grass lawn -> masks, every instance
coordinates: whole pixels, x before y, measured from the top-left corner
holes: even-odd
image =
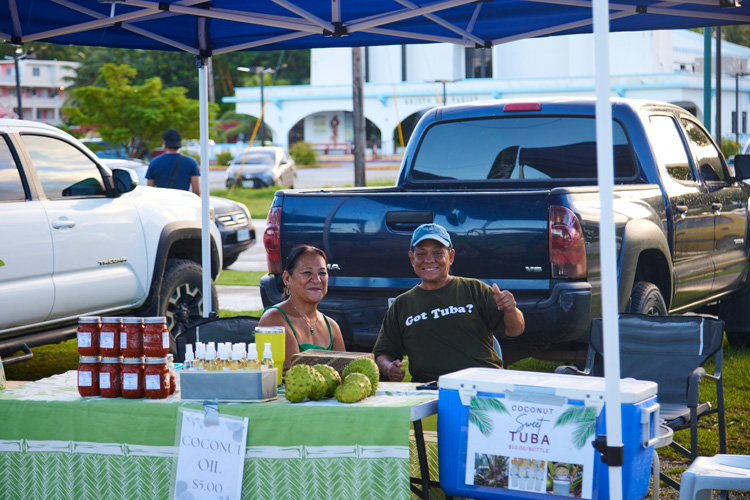
[[[241,286],[259,286],[260,279],[267,273],[264,271],[245,271],[223,270],[219,278],[215,284],[218,285]]]

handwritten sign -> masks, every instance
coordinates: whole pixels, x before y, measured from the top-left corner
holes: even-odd
[[[571,404],[556,405],[489,397],[475,396],[471,400],[467,438],[466,484],[571,497],[592,498],[594,462],[595,453],[592,445],[595,435],[597,408]]]
[[[172,497],[175,500],[239,500],[241,496],[248,425],[248,418],[216,415],[206,417],[203,411],[181,409],[181,421],[177,433],[179,451]]]

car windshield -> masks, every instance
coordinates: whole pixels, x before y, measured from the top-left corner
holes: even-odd
[[[597,179],[597,174],[595,121],[593,117],[539,116],[466,120],[440,123],[428,128],[419,146],[409,178],[414,181],[443,181],[448,180],[471,181],[491,180],[506,181],[543,181],[551,179]],[[619,123],[613,121],[615,176],[621,179],[633,178],[636,173],[633,153],[627,137]]]
[[[271,152],[247,152],[237,156],[232,163],[236,165],[274,165],[275,153]]]

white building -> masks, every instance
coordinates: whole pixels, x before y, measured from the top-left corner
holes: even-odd
[[[571,35],[522,40],[486,49],[467,48],[449,44],[435,44],[371,47],[363,49],[365,63],[364,112],[368,122],[368,145],[379,138],[381,152],[388,154],[400,149],[399,123],[403,124],[404,143],[417,117],[426,110],[438,105],[499,98],[529,98],[551,96],[594,96],[595,84],[593,35]],[[610,79],[613,96],[661,100],[681,105],[703,120],[703,35],[685,30],[614,33],[610,35]],[[350,48],[313,49],[311,61],[311,86],[266,86],[263,93],[266,100],[264,123],[270,128],[274,143],[285,147],[303,138],[320,149],[347,150],[351,143],[352,77]],[[734,77],[749,70],[750,49],[722,41],[722,136],[734,138],[733,113],[739,111],[741,141],[748,136],[747,114],[750,110],[750,78]],[[235,97],[225,98],[225,102],[235,102],[237,113],[260,116],[260,87],[235,88]],[[715,82],[713,77],[711,131],[715,130]],[[736,81],[740,87],[738,107],[735,92]],[[715,42],[712,59],[715,66]]]
[[[24,119],[39,121],[53,125],[59,125],[62,121],[60,110],[64,102],[64,90],[69,84],[64,78],[75,76],[78,63],[67,61],[60,61],[40,60],[24,58],[18,61],[21,87],[21,101]],[[13,59],[0,59],[0,107],[18,114],[18,106],[15,67]],[[1,109],[0,114],[5,114]]]

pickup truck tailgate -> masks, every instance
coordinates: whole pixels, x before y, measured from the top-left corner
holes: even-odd
[[[436,192],[432,191],[406,192],[386,188],[379,190],[351,193],[344,190],[314,191],[314,203],[309,203],[304,191],[285,193],[282,214],[284,233],[282,255],[286,256],[293,246],[303,243],[317,246],[327,253],[330,269],[329,292],[339,288],[355,287],[407,289],[418,282],[407,256],[412,232],[420,224],[434,222],[444,226],[450,232],[456,253],[452,274],[468,277],[477,277],[514,291],[549,291],[550,267],[548,252],[548,214],[549,192],[545,190],[498,192]]]

